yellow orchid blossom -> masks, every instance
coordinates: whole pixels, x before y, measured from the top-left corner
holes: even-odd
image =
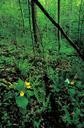
[[[24,96],[24,92],[22,90],[20,93],[20,96]]]
[[[31,87],[31,86],[30,82],[25,81],[26,88],[30,89]]]

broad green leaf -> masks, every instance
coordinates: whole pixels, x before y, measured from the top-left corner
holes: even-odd
[[[18,96],[17,98],[16,96],[16,102],[18,106],[18,107],[25,108],[27,107],[28,103],[28,99],[25,97]]]

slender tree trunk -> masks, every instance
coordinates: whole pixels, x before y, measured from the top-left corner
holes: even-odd
[[[22,21],[23,31],[24,33],[24,16],[21,5],[21,1],[19,0],[18,0],[20,9]]]
[[[81,22],[81,26],[80,33],[81,40],[83,44],[83,47],[84,45],[83,41],[84,43],[84,14],[83,14]],[[84,7],[84,2],[83,5]],[[84,49],[84,47],[82,48]],[[83,8],[83,10],[84,10],[84,9]]]
[[[35,43],[37,44],[38,40],[37,41],[37,36],[36,31],[37,33],[36,28],[37,30],[36,25],[36,15],[35,17],[36,14],[35,5],[33,1],[31,3],[32,15],[32,20],[33,30]]]
[[[37,23],[37,10],[34,1],[31,1],[31,9],[32,9],[32,26],[33,26],[33,35],[34,35],[34,42],[35,44],[34,47],[36,49],[36,52],[38,54],[41,53],[41,48],[42,48],[43,55],[44,54],[44,48],[42,43],[42,40],[41,39],[40,29],[39,29],[38,23]],[[44,56],[44,55],[43,56]]]
[[[39,42],[37,28],[37,24],[36,13],[36,9],[34,1],[31,1],[31,5],[32,13],[32,25],[33,29],[34,41],[35,45],[33,45],[37,48],[35,49],[39,49]]]
[[[69,8],[69,31],[68,29],[69,33],[68,35],[71,36],[71,32],[72,22],[72,14],[73,4],[73,0],[69,0],[69,6],[68,4]]]
[[[81,0],[79,11],[79,15],[78,26],[78,40],[80,43],[81,39],[81,12],[83,0]]]
[[[58,24],[60,24],[60,0],[58,0]],[[58,27],[58,54],[60,51],[60,32]]]
[[[66,15],[68,19],[67,21],[68,21],[66,25],[66,32],[68,36],[71,36],[71,32],[72,22],[72,12],[73,6],[72,8],[73,2],[73,0],[68,0],[67,3],[67,7],[69,7],[66,11],[67,15]]]
[[[34,41],[32,32],[31,21],[31,12],[30,1],[28,0],[27,5],[28,3],[28,7],[29,17],[29,24],[31,37],[32,41],[32,45],[34,56],[35,58],[35,52],[34,45]]]
[[[48,22],[47,24],[48,20],[46,17],[46,38],[48,34]],[[50,1],[45,0],[45,5],[47,10],[48,8],[48,2]]]

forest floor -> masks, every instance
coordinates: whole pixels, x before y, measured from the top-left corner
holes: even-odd
[[[0,84],[1,88],[0,92],[1,96],[0,95],[1,101],[0,105],[1,113],[1,121],[0,128],[6,128],[4,127],[14,128],[12,127],[27,128],[25,127],[33,128],[34,126],[37,128],[67,128],[79,126],[78,128],[82,128],[83,124],[82,123],[83,119],[82,118],[82,109],[83,103],[82,99],[83,95],[82,89],[83,91],[84,77],[84,64],[80,58],[76,55],[76,53],[73,48],[72,48],[65,43],[61,44],[61,50],[60,55],[56,57],[53,50],[51,50],[49,54],[46,51],[44,58],[37,56],[34,57],[32,50],[33,49],[27,48],[27,44],[23,44],[20,42],[18,43],[14,41],[4,40],[4,39],[0,41]],[[50,96],[49,102],[46,109],[43,105],[42,103],[43,101],[42,97],[38,99],[38,94],[34,94],[36,95],[30,100],[34,99],[31,101],[27,111],[26,110],[26,114],[22,114],[21,111],[15,102],[14,95],[13,95],[16,91],[8,86],[12,85],[18,81],[19,79],[24,80],[22,81],[29,80],[32,84],[33,87],[35,92],[36,91],[38,87],[38,92],[40,92],[39,85],[39,84],[44,83],[40,86],[42,95],[43,96],[45,92],[45,98],[47,101],[49,94]],[[64,83],[65,81],[70,82],[68,86]],[[58,81],[59,87],[55,87],[55,86],[56,81],[57,83]],[[37,112],[38,108],[40,112]],[[29,123],[27,123],[27,120],[29,120]],[[43,88],[43,84],[44,85],[46,86]],[[80,100],[81,98],[81,104],[80,102],[79,104]],[[33,84],[36,82],[36,85]],[[41,90],[44,89],[43,92]],[[40,104],[40,100],[42,100],[41,102]],[[71,109],[70,111],[70,107],[72,107]],[[33,114],[32,116],[32,112],[33,110]],[[36,81],[34,80],[37,79]],[[29,113],[30,115],[27,114]],[[32,124],[33,121],[33,126]]]

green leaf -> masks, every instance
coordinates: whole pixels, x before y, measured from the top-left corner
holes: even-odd
[[[72,88],[70,89],[69,90],[69,94],[73,96],[75,94],[75,90],[76,89]]]
[[[32,96],[34,96],[34,92],[30,90],[28,90],[26,91],[27,95]]]
[[[69,112],[67,112],[65,117],[66,121],[66,122],[70,124],[71,122],[71,118]]]
[[[20,79],[19,79],[17,84],[16,85],[16,89],[19,91],[23,90],[25,86],[24,85],[24,81],[23,81]]]
[[[17,107],[26,108],[28,104],[28,99],[25,97],[18,96],[17,98],[16,96],[16,104],[19,106]]]
[[[76,124],[78,122],[80,113],[80,109],[79,108],[76,108],[76,110],[74,112],[73,120]]]

